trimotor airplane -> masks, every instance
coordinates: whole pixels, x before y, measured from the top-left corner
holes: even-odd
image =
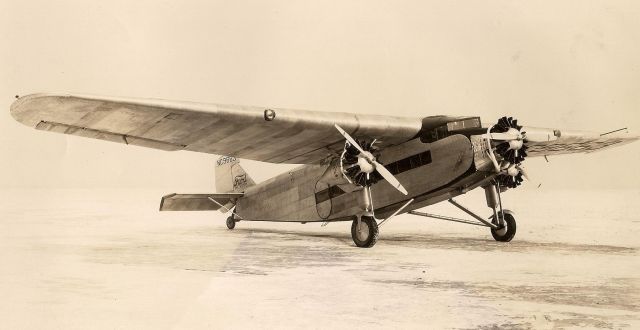
[[[377,242],[379,226],[394,216],[404,213],[489,227],[495,241],[509,242],[516,234],[516,222],[513,212],[502,208],[501,193],[519,186],[527,176],[522,165],[525,158],[594,151],[635,141],[640,137],[617,132],[599,133],[528,127],[524,127],[511,117],[500,118],[496,124],[483,126],[479,117],[426,116],[416,118],[297,110],[156,100],[56,94],[31,94],[17,99],[11,106],[11,114],[17,121],[36,129],[170,151],[182,150],[222,155],[215,164],[216,194],[172,194],[162,197],[160,211],[218,210],[231,213],[226,223],[231,230],[238,221],[322,222],[352,221],[351,234],[356,247],[371,247]],[[272,163],[304,164],[257,185],[238,163],[240,158]],[[490,218],[480,216],[456,202],[453,198],[477,188],[484,188],[487,205],[492,211]],[[417,209],[447,200],[478,221],[425,213]]]

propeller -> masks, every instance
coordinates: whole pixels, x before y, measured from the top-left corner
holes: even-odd
[[[379,163],[374,155],[377,150],[374,146],[375,140],[371,143],[364,142],[360,142],[353,138],[336,123],[335,127],[346,140],[345,148],[341,165],[343,168],[343,172],[349,181],[363,186],[368,187],[382,178],[403,194],[408,195],[407,191],[397,179],[383,165]]]
[[[529,180],[529,176],[521,165],[527,155],[526,132],[522,131],[522,126],[518,125],[518,121],[512,117],[504,117],[499,119],[497,123],[488,129],[487,134],[487,141],[489,149],[489,156],[498,175],[496,178],[497,183],[501,186],[512,188],[519,186],[525,179]],[[500,155],[500,160],[497,159],[495,154]]]
[[[352,183],[362,186],[369,186],[374,184],[383,178],[379,173],[375,172],[372,164],[367,161],[364,157],[359,157],[361,153],[358,148],[346,141],[340,164],[341,166],[341,170],[346,178]],[[357,144],[359,147],[375,156],[378,151],[374,144],[375,140],[371,143],[364,141],[356,140]]]
[[[515,188],[522,184],[523,180],[531,181],[529,177],[524,168],[519,164],[507,164],[500,172],[496,179],[500,186],[505,187],[511,188]]]
[[[526,132],[522,131],[521,132],[522,126],[518,125],[518,121],[512,117],[506,117],[506,116],[499,119],[497,123],[489,129],[489,135],[490,139],[498,142],[495,147],[496,152],[504,159],[513,164],[518,164],[522,162],[527,155],[526,136]]]

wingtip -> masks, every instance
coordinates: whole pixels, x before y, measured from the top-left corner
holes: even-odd
[[[43,111],[44,105],[49,101],[64,97],[68,97],[71,95],[59,93],[31,93],[33,94],[21,95],[16,95],[17,98],[14,100],[10,106],[10,114],[15,120],[27,126],[34,128],[40,121],[38,117],[39,112]]]
[[[23,96],[15,95],[15,99],[10,106],[10,113],[11,115],[14,119],[15,120],[24,124],[25,123],[21,120],[23,116],[20,116],[22,106],[29,97],[30,95]]]
[[[24,96],[16,95],[15,94],[16,98],[10,106],[10,113],[13,118],[17,121],[27,126],[34,127],[35,125],[29,121],[28,116],[29,111],[31,108],[27,105],[33,100],[44,96],[47,94],[29,94]]]

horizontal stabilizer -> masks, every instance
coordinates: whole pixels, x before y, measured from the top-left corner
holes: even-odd
[[[243,196],[243,193],[231,193],[209,194],[177,194],[173,193],[162,197],[160,207],[160,211],[213,211],[221,209],[223,204],[225,205],[234,200]]]

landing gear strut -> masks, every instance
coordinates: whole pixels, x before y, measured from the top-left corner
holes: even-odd
[[[512,240],[516,232],[516,223],[514,214],[510,211],[502,208],[500,193],[500,186],[497,184],[484,187],[487,201],[487,206],[492,209],[493,214],[488,221],[460,204],[452,199],[447,200],[452,204],[477,220],[477,222],[458,218],[439,215],[416,211],[408,211],[409,214],[449,221],[462,223],[479,226],[489,227],[492,235],[495,240],[501,242],[508,242]]]
[[[407,201],[391,215],[384,219],[378,219],[375,217],[371,193],[370,186],[365,186],[362,190],[362,201],[364,205],[364,212],[358,216],[353,222],[351,228],[352,238],[356,246],[366,248],[372,247],[377,242],[380,227],[389,220],[398,214],[411,203],[413,202],[413,198]]]
[[[498,183],[495,185],[491,185],[484,187],[487,204],[492,210],[493,214],[491,223],[497,226],[497,228],[491,228],[491,234],[496,241],[503,242],[508,242],[512,240],[516,232],[516,221],[513,212],[503,209],[502,206],[500,194],[500,187]]]
[[[378,224],[373,213],[373,207],[370,186],[364,186],[362,190],[362,201],[364,205],[364,212],[362,215],[358,215],[352,224],[351,229],[352,238],[356,246],[366,248],[374,246],[377,241],[378,235],[379,233]]]

